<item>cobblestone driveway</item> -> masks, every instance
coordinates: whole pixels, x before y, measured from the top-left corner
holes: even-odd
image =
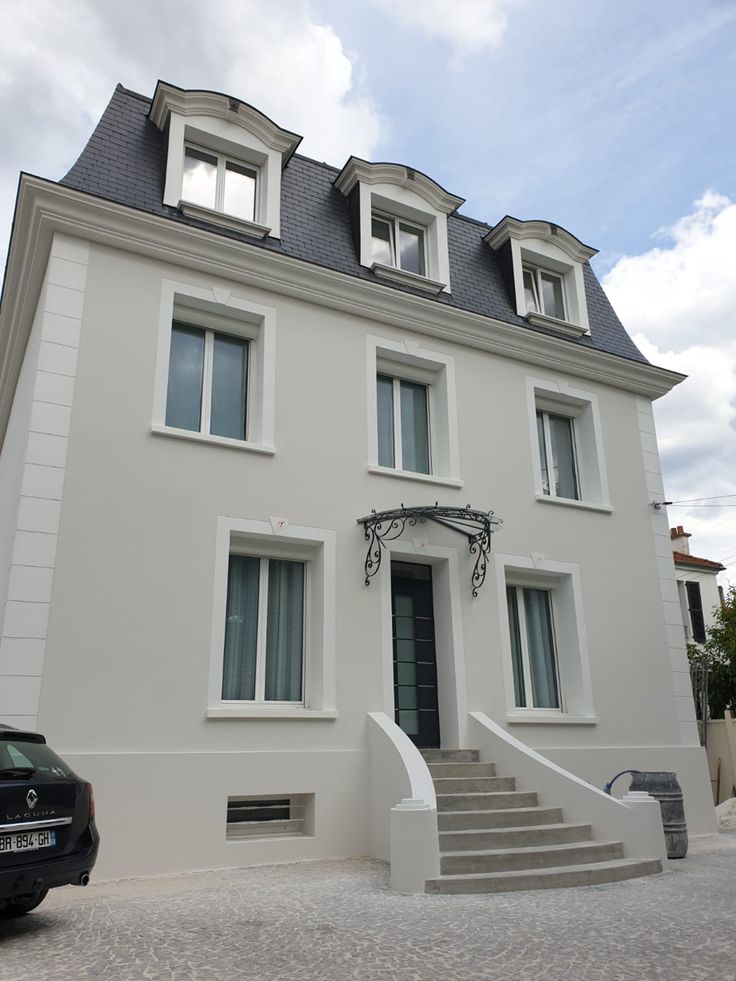
[[[385,865],[367,860],[324,862],[128,881],[56,890],[37,911],[21,920],[0,924],[0,980],[10,981],[79,981],[83,979],[192,981],[358,979],[362,981],[463,981],[473,979],[516,981],[596,981],[600,979],[683,981],[736,981],[736,834],[693,843],[691,854],[664,875],[597,887],[474,897],[399,896],[388,891]]]

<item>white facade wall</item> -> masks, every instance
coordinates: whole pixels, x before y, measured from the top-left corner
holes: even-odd
[[[0,460],[0,597],[5,601],[0,621],[0,716],[8,723],[23,728],[34,728],[37,720],[57,542],[87,268],[88,250],[87,244],[58,235],[54,238]]]
[[[102,246],[91,244],[82,306],[66,315],[82,319],[73,407],[63,463],[65,472],[38,709],[30,697],[20,712],[0,704],[0,718],[26,716],[95,788],[103,842],[98,868],[101,877],[361,854],[370,852],[367,713],[384,712],[393,717],[387,560],[369,589],[364,584],[365,541],[356,517],[407,504],[442,503],[494,510],[504,523],[494,536],[494,558],[478,598],[471,598],[472,561],[463,538],[431,525],[416,527],[395,543],[395,555],[433,563],[441,725],[446,749],[465,745],[469,711],[483,712],[530,745],[599,786],[624,767],[677,770],[683,785],[691,830],[711,830],[705,766],[682,682],[684,655],[666,611],[677,604],[674,569],[657,543],[662,534],[650,504],[660,492],[648,403],[621,389],[404,330],[361,316]],[[335,538],[335,712],[216,719],[207,715],[216,588],[218,520],[269,522],[273,517]],[[159,330],[170,314],[162,302],[167,280],[273,312],[275,350],[273,454],[154,433]],[[369,336],[425,349],[453,362],[456,391],[458,479],[444,481],[398,477],[369,469]],[[499,562],[572,582],[583,682],[577,712],[541,721],[520,721],[510,701],[503,581]],[[537,500],[528,398],[529,378],[589,392],[597,400],[611,507],[594,509]],[[224,842],[227,795],[314,794],[313,835],[301,838]]]

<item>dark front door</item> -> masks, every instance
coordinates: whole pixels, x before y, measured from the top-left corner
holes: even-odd
[[[431,566],[393,562],[392,567],[392,632],[393,640],[395,721],[418,747],[440,747],[440,738],[437,687],[437,673],[432,591]]]

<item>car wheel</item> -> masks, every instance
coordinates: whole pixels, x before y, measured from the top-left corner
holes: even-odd
[[[0,909],[0,919],[8,919],[18,917],[31,911],[37,907],[45,898],[49,889],[43,889],[35,893],[24,894],[10,899],[6,901],[6,905]]]

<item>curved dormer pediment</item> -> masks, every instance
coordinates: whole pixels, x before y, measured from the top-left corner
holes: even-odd
[[[589,327],[583,271],[584,264],[598,252],[560,226],[543,220],[520,220],[506,215],[483,238],[498,256],[517,314],[532,322],[576,335],[589,334]]]
[[[409,167],[394,163],[371,163],[351,156],[334,182],[336,187],[351,203],[351,217],[361,265],[371,269],[375,275],[434,293],[450,291],[449,264],[447,238],[447,217],[463,203],[464,199],[450,193],[424,174]]]
[[[164,203],[194,216],[259,237],[280,236],[280,196],[281,170],[300,143],[302,137],[280,127],[262,112],[234,97],[207,90],[186,90],[159,80],[150,111],[150,119],[167,137],[167,152]]]

